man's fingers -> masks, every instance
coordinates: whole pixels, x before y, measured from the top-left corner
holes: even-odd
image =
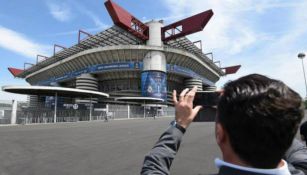
[[[176,90],[173,90],[173,101],[175,105],[178,103],[177,98],[177,94]]]
[[[200,106],[196,106],[193,110],[193,111],[195,114],[195,115],[204,107]]]
[[[180,94],[179,98],[179,102],[183,101],[185,96],[185,94],[190,90],[187,88],[183,90]]]
[[[185,98],[186,98],[187,102],[189,103],[193,103],[194,97],[196,93],[197,90],[197,86],[194,86],[191,91],[188,92]]]

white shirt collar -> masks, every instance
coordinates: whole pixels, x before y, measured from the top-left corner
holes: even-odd
[[[288,166],[286,161],[282,160],[284,164],[283,166],[278,168],[272,169],[261,169],[257,168],[245,167],[229,163],[217,158],[215,160],[215,164],[219,169],[222,165],[223,166],[231,167],[232,168],[241,170],[246,171],[257,173],[269,174],[276,175],[291,175],[288,169]]]

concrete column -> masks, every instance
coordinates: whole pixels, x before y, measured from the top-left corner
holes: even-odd
[[[89,116],[90,114],[89,118],[89,121],[92,121],[92,108],[93,110],[92,105],[92,95],[90,98],[90,106],[89,111],[90,109],[89,113],[90,111]]]
[[[203,90],[202,81],[202,80],[195,78],[188,78],[184,80],[184,87],[187,88],[191,89],[195,86],[197,86],[197,91],[201,91]]]
[[[146,45],[157,46],[162,46],[163,44],[163,43],[161,39],[162,34],[161,32],[161,28],[164,26],[162,21],[157,21],[153,20],[145,24],[149,27],[149,39],[146,41]]]
[[[108,118],[109,112],[109,106],[110,105],[106,104],[106,114]]]
[[[143,110],[144,108],[144,116],[143,116],[145,119],[146,115],[145,104],[145,100],[144,103],[143,108],[144,106]]]
[[[143,71],[150,71],[155,70],[159,71],[166,72],[166,58],[164,53],[159,51],[149,51],[143,60]],[[149,28],[149,39],[146,41],[146,45],[151,46],[155,46],[162,47],[163,45],[163,43],[161,39],[161,27],[163,27],[163,23],[160,21],[151,21],[147,23],[147,24]]]
[[[167,91],[166,68],[166,57],[164,53],[160,51],[149,51],[145,56],[143,60],[143,69],[141,75],[142,96],[146,97],[150,97],[161,98],[166,100],[167,96]],[[162,47],[163,43],[161,39],[161,27],[163,27],[163,23],[160,21],[151,21],[146,24],[149,26],[149,38],[146,43],[146,45],[153,46]]]
[[[57,107],[58,95],[56,91],[55,96],[54,106],[55,104],[54,109],[54,123],[58,122],[56,121],[57,117]]]
[[[11,120],[11,124],[16,124],[17,114],[17,101],[16,100],[12,100],[12,107]]]
[[[37,108],[38,106],[38,96],[36,95],[28,95],[27,99],[28,103],[28,107],[33,108]]]
[[[127,105],[128,109],[128,119],[130,119],[130,105],[129,104]]]
[[[203,90],[206,91],[216,91],[217,87],[215,86],[207,86],[206,88],[205,86]]]
[[[79,89],[87,90],[98,91],[98,83],[97,78],[96,78],[91,74],[83,74],[76,78],[76,88]],[[76,99],[76,103],[85,103],[89,104],[90,103],[90,99],[86,98],[88,99]],[[97,103],[98,99],[96,98],[92,98],[92,103]]]
[[[166,72],[166,58],[164,53],[159,51],[149,51],[146,55],[144,59],[143,60],[143,71],[157,71]]]

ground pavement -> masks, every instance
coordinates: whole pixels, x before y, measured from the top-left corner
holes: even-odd
[[[150,150],[161,134],[169,125],[172,118],[159,118],[155,120],[151,119],[121,120],[105,122],[101,121],[91,122],[48,124],[33,125],[21,126],[6,126],[0,127],[0,175],[99,175],[130,175],[139,174],[145,154]],[[172,174],[187,174],[191,175],[210,174],[217,171],[214,165],[214,158],[221,156],[215,141],[214,134],[214,123],[193,123],[184,136],[181,148],[175,159],[171,170]]]

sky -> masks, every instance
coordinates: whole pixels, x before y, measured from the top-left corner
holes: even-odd
[[[242,64],[241,69],[235,74],[222,77],[217,83],[217,87],[222,87],[224,83],[242,76],[253,73],[257,73],[281,80],[305,98],[306,92],[303,75],[302,62],[297,57],[298,53],[303,52],[307,54],[307,12],[307,0],[194,0],[145,0],[125,0],[113,0],[118,4],[126,9],[136,17],[144,22],[154,19],[159,20],[163,18],[165,25],[201,12],[210,9],[215,13],[203,31],[187,36],[192,41],[202,40],[204,54],[212,51],[215,61],[220,61],[222,67]],[[9,67],[24,68],[24,63],[36,63],[36,54],[48,56],[53,55],[53,44],[58,44],[67,47],[74,45],[77,41],[77,31],[82,29],[92,34],[99,32],[114,25],[104,6],[104,0],[29,0],[25,1],[11,0],[0,3],[0,86],[9,85],[28,85],[23,79],[14,78],[7,69]],[[26,96],[13,94],[0,91],[0,100],[26,100]],[[306,68],[307,60],[303,60]]]

